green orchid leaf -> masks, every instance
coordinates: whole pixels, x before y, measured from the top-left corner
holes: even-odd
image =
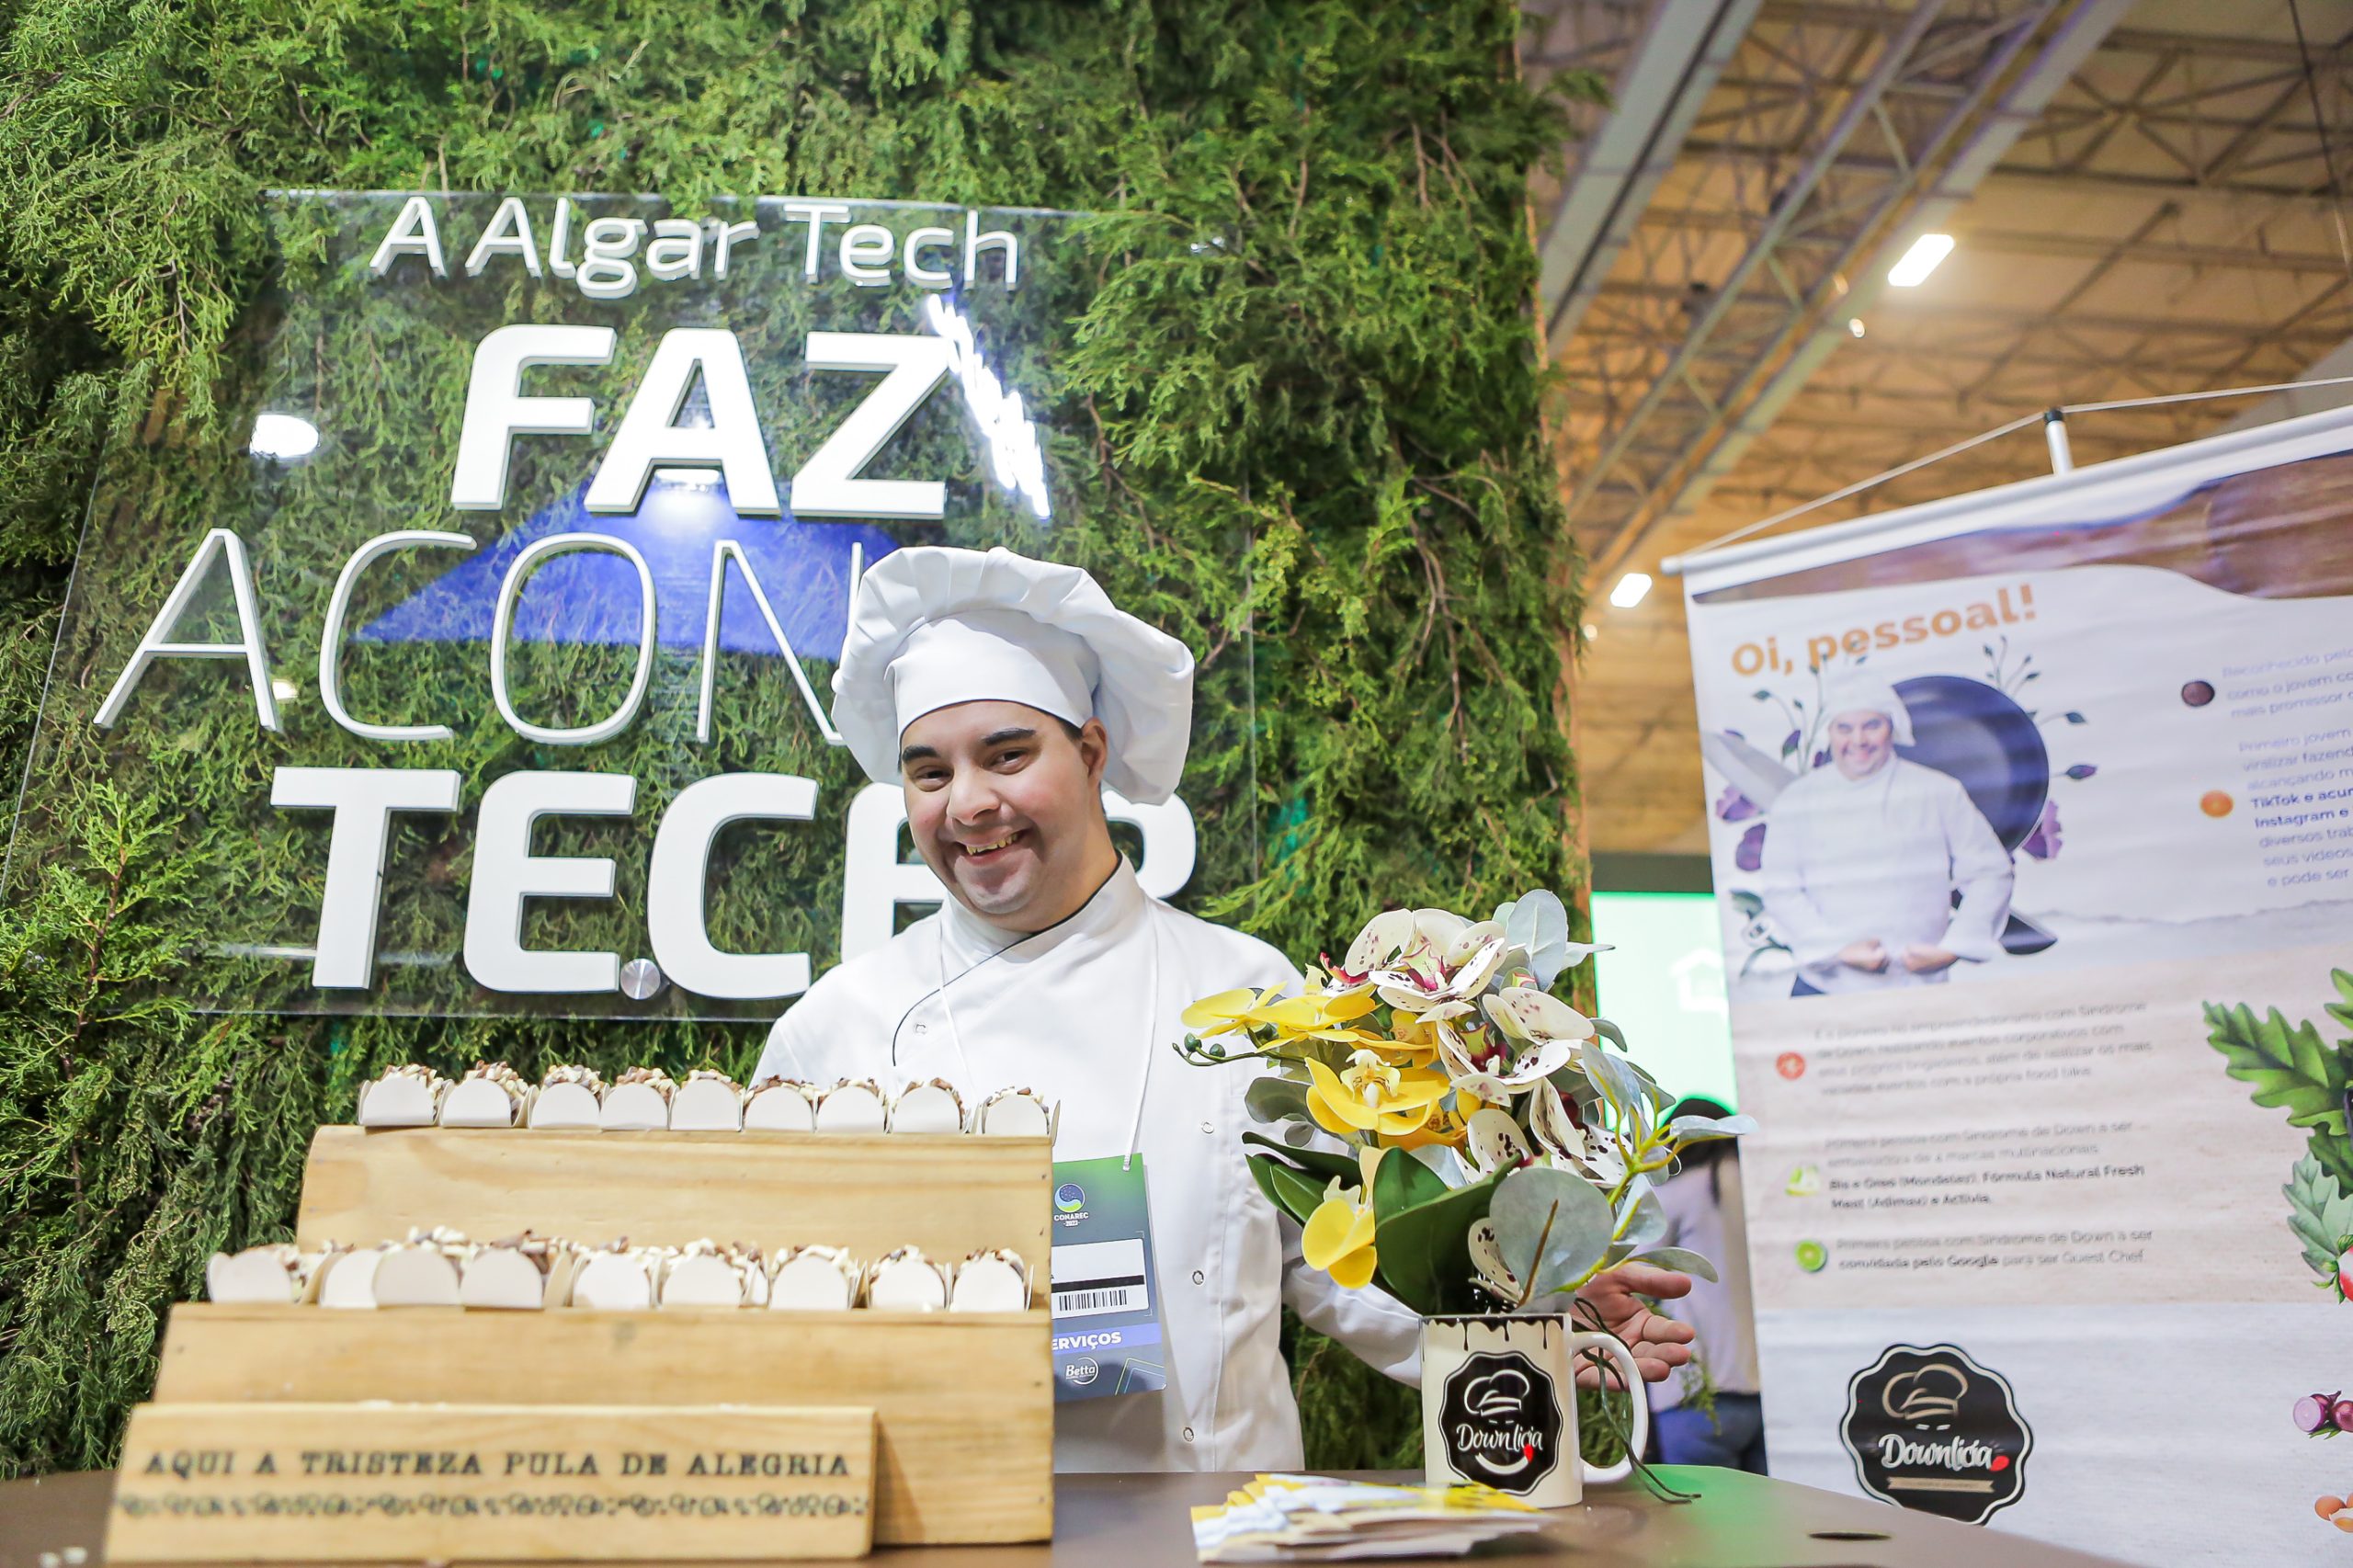
[[[1524,1281],[1532,1278],[1534,1293],[1540,1295],[1581,1284],[1610,1249],[1614,1220],[1610,1205],[1601,1191],[1586,1180],[1560,1170],[1530,1165],[1503,1175],[1489,1208],[1505,1263]]]
[[[2228,1074],[2253,1086],[2253,1102],[2262,1107],[2286,1109],[2291,1125],[2325,1130],[2342,1139],[2347,1131],[2344,1099],[2349,1078],[2343,1051],[2326,1046],[2310,1021],[2291,1026],[2276,1006],[2259,1020],[2246,1004],[2227,1008],[2210,1003],[2203,1007],[2212,1046],[2226,1058]]]
[[[1337,1177],[1350,1187],[1360,1186],[1362,1179],[1361,1166],[1353,1153],[1338,1153],[1327,1150],[1289,1146],[1257,1132],[1245,1131],[1243,1134],[1243,1143],[1272,1151],[1290,1165],[1315,1175],[1320,1184]]]
[[[1307,1101],[1307,1084],[1282,1076],[1263,1076],[1253,1081],[1245,1091],[1245,1107],[1250,1117],[1260,1123],[1270,1125],[1292,1119],[1304,1119],[1311,1118]]]
[[[1325,1186],[1277,1160],[1265,1157],[1254,1157],[1249,1162],[1255,1173],[1262,1176],[1262,1188],[1280,1210],[1303,1225],[1326,1198]]]
[[[1383,1154],[1377,1165],[1373,1189],[1373,1200],[1377,1218],[1386,1220],[1399,1212],[1445,1197],[1451,1189],[1440,1176],[1404,1150],[1392,1148]]]
[[[1499,1178],[1490,1177],[1447,1192],[1443,1197],[1399,1211],[1377,1222],[1375,1247],[1384,1286],[1410,1309],[1424,1314],[1479,1310],[1479,1301],[1471,1282],[1473,1272],[1468,1241],[1471,1227],[1486,1216]]]
[[[1717,1282],[1719,1278],[1713,1264],[1701,1254],[1681,1247],[1659,1247],[1632,1255],[1631,1260],[1689,1275],[1711,1282]]]

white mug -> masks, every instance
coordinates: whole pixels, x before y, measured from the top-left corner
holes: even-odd
[[[1631,1457],[1608,1467],[1591,1467],[1580,1459],[1574,1369],[1579,1355],[1597,1349],[1616,1362],[1633,1394],[1632,1449],[1638,1454],[1647,1440],[1649,1417],[1639,1370],[1630,1349],[1609,1334],[1574,1330],[1563,1315],[1480,1315],[1426,1317],[1422,1330],[1422,1395],[1427,1481],[1433,1487],[1468,1482],[1489,1485],[1540,1508],[1579,1504],[1586,1484],[1620,1481],[1631,1473]]]

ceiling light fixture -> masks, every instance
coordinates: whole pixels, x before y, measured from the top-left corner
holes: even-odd
[[[1653,585],[1653,579],[1648,574],[1630,571],[1621,577],[1609,593],[1609,603],[1617,608],[1630,609],[1639,605]]]
[[[1918,237],[1889,272],[1886,279],[1891,286],[1904,288],[1916,287],[1926,279],[1955,247],[1954,236],[1943,233],[1924,233]]]

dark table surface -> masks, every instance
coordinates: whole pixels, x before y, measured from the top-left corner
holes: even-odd
[[[1586,1568],[1950,1568],[1980,1564],[2013,1568],[2115,1568],[2114,1561],[1832,1493],[1736,1471],[1699,1467],[1663,1467],[1659,1473],[1680,1490],[1700,1494],[1694,1504],[1669,1506],[1631,1484],[1595,1490],[1581,1506],[1559,1510],[1540,1538],[1493,1544],[1479,1556],[1553,1556]],[[1247,1475],[1152,1474],[1059,1477],[1055,1540],[1030,1546],[892,1549],[883,1553],[895,1568],[1186,1568],[1195,1563],[1188,1509],[1222,1499]],[[0,1568],[81,1568],[99,1562],[112,1476],[102,1471],[0,1483]],[[1367,1479],[1419,1481],[1418,1474],[1368,1474]]]

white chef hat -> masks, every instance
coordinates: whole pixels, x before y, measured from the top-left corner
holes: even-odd
[[[1105,783],[1136,804],[1160,804],[1175,793],[1188,747],[1194,661],[1185,644],[1115,607],[1087,572],[1009,552],[925,546],[895,550],[866,570],[860,578],[834,683],[834,722],[867,774],[878,782],[898,782],[901,736],[916,719],[945,707],[977,700],[1014,700],[1076,725],[1098,718],[1109,741]]]
[[[1870,671],[1849,668],[1831,676],[1824,687],[1822,715],[1825,722],[1852,711],[1880,713],[1889,719],[1895,744],[1909,746],[1915,742],[1909,711],[1891,683]]]

